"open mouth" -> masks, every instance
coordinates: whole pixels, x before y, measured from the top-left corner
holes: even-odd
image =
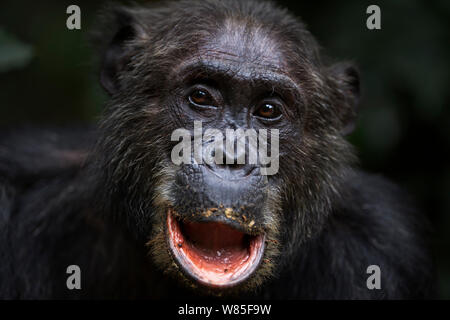
[[[223,223],[215,222],[182,222],[177,220],[170,208],[167,215],[167,228],[169,245],[176,261],[191,278],[205,285],[215,287],[227,287],[235,285],[247,279],[258,267],[264,252],[264,235],[250,235],[237,230]]]

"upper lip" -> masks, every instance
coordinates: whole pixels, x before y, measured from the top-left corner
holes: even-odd
[[[255,224],[250,227],[249,225],[241,222],[243,219],[239,219],[240,221],[228,218],[222,214],[213,215],[208,217],[199,214],[194,217],[189,216],[185,217],[177,213],[173,213],[174,217],[181,222],[187,221],[192,222],[213,222],[222,223],[229,226],[234,229],[243,233],[254,236],[264,233],[264,231],[262,227]]]

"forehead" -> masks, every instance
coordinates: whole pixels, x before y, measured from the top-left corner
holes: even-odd
[[[261,25],[247,21],[242,21],[230,19],[225,21],[222,27],[217,30],[214,34],[209,34],[197,43],[196,49],[190,58],[185,59],[183,63],[178,66],[175,71],[183,73],[193,70],[197,72],[200,70],[212,73],[219,73],[231,78],[253,81],[261,80],[266,81],[274,80],[293,83],[288,73],[288,68],[280,44],[273,35]]]
[[[264,65],[276,69],[282,69],[283,65],[283,58],[281,53],[281,49],[273,34],[272,34],[261,25],[251,21],[232,19],[228,19],[224,21],[223,27],[219,29],[215,36],[205,43],[202,49],[207,50],[218,50],[223,52],[244,64],[253,64],[256,66]]]

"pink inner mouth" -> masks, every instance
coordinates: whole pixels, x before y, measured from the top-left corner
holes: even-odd
[[[198,223],[194,222],[178,222],[170,209],[167,216],[167,227],[170,247],[174,256],[177,261],[188,274],[196,280],[206,285],[220,287],[234,285],[244,280],[253,273],[256,269],[262,257],[264,250],[264,235],[252,236],[239,231],[223,223],[213,222]]]

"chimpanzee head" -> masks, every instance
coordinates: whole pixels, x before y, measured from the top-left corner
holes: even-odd
[[[101,175],[99,202],[107,205],[108,212],[127,224],[139,243],[148,247],[152,261],[169,274],[182,279],[191,287],[219,291],[255,288],[282,268],[304,243],[318,234],[340,193],[342,177],[349,171],[353,156],[351,148],[343,136],[352,129],[358,92],[358,74],[349,64],[326,65],[321,59],[317,43],[302,23],[287,12],[266,1],[172,1],[163,5],[112,9],[103,34],[113,32],[105,49],[100,81],[111,96],[101,126],[101,137],[96,152],[97,174]],[[265,145],[271,163],[251,162],[250,158]],[[244,156],[235,151],[239,141],[244,141]],[[249,132],[242,140],[227,133]],[[192,147],[180,151],[181,138],[185,144]],[[250,133],[255,133],[258,140],[256,149]],[[212,156],[214,161],[202,161],[204,154]],[[181,155],[186,161],[177,161]]]

